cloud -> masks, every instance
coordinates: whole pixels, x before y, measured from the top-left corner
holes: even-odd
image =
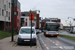
[[[21,3],[21,11],[29,11],[31,9],[39,9],[40,11],[40,16],[43,17],[57,17],[63,20],[64,20],[68,19],[66,18],[70,16],[71,17],[75,17],[75,2],[74,4],[75,0],[19,0]]]

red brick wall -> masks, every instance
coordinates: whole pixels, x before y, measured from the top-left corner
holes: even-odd
[[[20,22],[21,24],[21,12],[18,8],[14,8],[14,11],[17,11],[19,13],[16,15],[14,15],[14,28],[18,28],[18,30],[19,30],[21,26]],[[12,26],[12,7],[11,9],[11,28]]]

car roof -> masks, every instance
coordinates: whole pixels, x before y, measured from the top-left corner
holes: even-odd
[[[20,28],[32,28],[29,26],[23,26]],[[34,28],[36,27],[31,27]]]
[[[55,22],[45,22],[48,23],[57,23]]]

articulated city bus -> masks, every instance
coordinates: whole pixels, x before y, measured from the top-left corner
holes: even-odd
[[[57,30],[58,32],[60,25],[60,24],[56,22],[46,22],[44,25],[43,31],[45,36],[58,36]]]

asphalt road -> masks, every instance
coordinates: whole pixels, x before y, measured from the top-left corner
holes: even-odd
[[[75,33],[70,33],[66,31],[61,30],[60,32],[59,30],[59,34],[66,35],[72,36],[75,37]]]
[[[65,42],[61,40],[57,37],[45,37],[42,32],[40,35],[39,33],[39,40],[43,50],[75,50],[75,46],[71,44]]]

